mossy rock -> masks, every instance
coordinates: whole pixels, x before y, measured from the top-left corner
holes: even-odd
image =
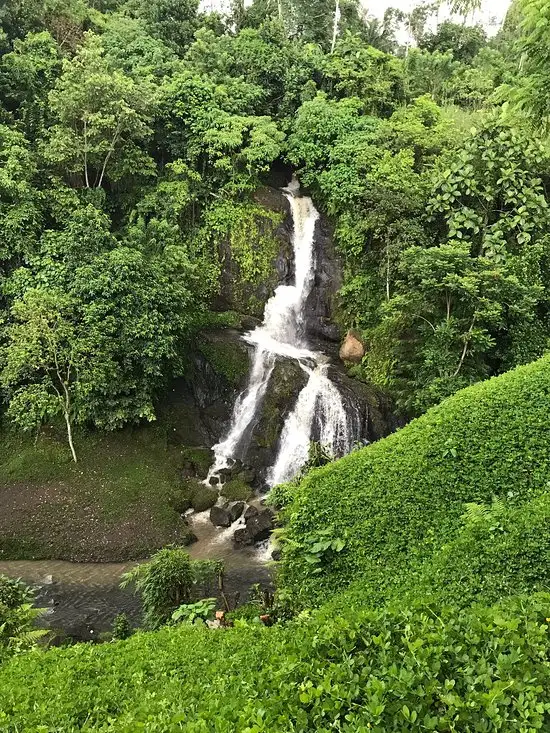
[[[188,486],[186,485],[173,490],[168,499],[168,503],[170,507],[179,514],[183,514],[192,507],[192,502],[191,498],[192,494]]]
[[[240,479],[236,478],[228,482],[222,487],[221,492],[222,496],[223,496],[230,501],[248,501],[254,494],[253,489],[246,483]]]
[[[184,535],[177,541],[182,545],[186,547],[198,541],[197,537],[191,529],[192,528],[187,528]]]
[[[175,511],[181,514],[185,513],[188,509],[193,508],[196,512],[201,512],[211,508],[215,504],[218,499],[219,495],[217,491],[202,484],[198,479],[188,478],[183,481],[180,487],[174,490],[169,498],[169,504]]]
[[[213,459],[212,451],[210,448],[200,447],[185,447],[182,449],[183,469],[184,471],[193,473],[191,474],[203,479],[207,474]]]
[[[214,489],[208,487],[198,482],[192,493],[191,500],[193,509],[197,512],[203,512],[215,505],[219,497],[219,493]]]
[[[238,336],[232,339],[226,338],[222,340],[206,339],[200,344],[199,349],[214,371],[219,375],[225,378],[229,384],[235,387],[239,386],[247,376],[250,366],[249,361],[248,350]]]

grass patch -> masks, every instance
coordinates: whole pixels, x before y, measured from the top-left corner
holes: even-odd
[[[180,472],[185,452],[180,448],[168,445],[162,428],[152,425],[110,433],[81,433],[74,436],[79,460],[75,465],[61,431],[52,428],[42,433],[36,441],[5,431],[0,446],[0,552],[3,559],[43,558],[76,559],[127,559],[145,554],[173,541],[183,541],[186,534],[184,522],[170,504],[169,498],[181,483]],[[103,557],[102,542],[108,555]]]

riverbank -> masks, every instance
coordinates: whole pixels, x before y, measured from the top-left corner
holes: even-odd
[[[185,544],[190,536],[187,524],[170,506],[170,496],[180,483],[180,467],[185,458],[185,448],[169,445],[165,427],[154,425],[112,433],[77,435],[79,462],[74,464],[62,435],[53,430],[42,432],[37,441],[3,434],[0,449],[0,560],[33,559],[67,560],[79,562],[119,562],[147,557],[156,550],[169,544]]]
[[[0,561],[0,575],[20,578],[35,589],[36,596],[35,605],[46,610],[44,614],[38,621],[38,625],[51,631],[55,638],[68,638],[78,641],[99,641],[102,634],[111,630],[115,617],[124,612],[133,628],[141,624],[141,605],[139,597],[129,588],[120,589],[121,576],[132,567],[135,563],[73,563],[62,561]],[[247,600],[250,587],[257,583],[268,587],[271,583],[271,573],[259,554],[244,556],[236,553],[234,557],[221,557],[227,569],[224,578],[224,590],[228,599],[233,603],[237,597],[242,603]],[[205,587],[204,596],[217,596],[217,587]]]

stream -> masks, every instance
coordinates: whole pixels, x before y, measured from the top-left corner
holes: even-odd
[[[141,608],[139,598],[129,589],[119,588],[121,576],[134,566],[136,562],[116,563],[77,563],[53,560],[15,560],[11,561],[0,561],[0,575],[21,579],[36,590],[36,606],[46,609],[39,625],[55,632],[60,638],[69,637],[78,641],[96,641],[102,632],[109,631],[117,614],[125,613],[134,627],[141,624]],[[241,602],[246,600],[250,587],[257,583],[266,586],[271,586],[271,571],[266,563],[270,555],[267,543],[260,547],[235,550],[232,541],[232,532],[213,527],[206,512],[194,517],[193,529],[198,538],[197,542],[186,548],[193,559],[217,559],[223,561],[225,570],[224,581],[225,593],[231,602],[238,593]],[[205,587],[200,594],[204,597],[217,596],[217,587]]]

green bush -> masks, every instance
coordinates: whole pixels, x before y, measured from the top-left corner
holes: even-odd
[[[550,729],[549,623],[550,595],[522,598],[491,608],[478,606],[468,610],[426,606],[365,612],[360,605],[317,612],[311,618],[272,628],[254,625],[210,631],[204,625],[169,627],[155,633],[140,633],[123,642],[98,646],[80,645],[17,657],[0,670],[0,730],[4,733],[27,731],[92,731],[164,733],[179,731],[190,733],[303,733],[337,731],[344,733],[375,733],[435,731],[525,732]]]
[[[493,603],[506,596],[532,592],[550,587],[550,494],[546,494],[520,505],[509,505],[498,499],[491,505],[469,504],[464,519],[464,525],[453,539],[425,563],[415,584],[415,593],[419,595],[434,596],[445,602],[459,601],[464,604],[482,600],[488,603]]]
[[[366,595],[374,603],[385,599],[398,589],[415,588],[418,567],[457,537],[465,503],[490,503],[494,496],[515,506],[548,492],[550,473],[550,432],[547,425],[550,412],[550,357],[544,359],[459,392],[395,434],[341,460],[309,473],[294,490],[289,503],[287,486],[282,517],[286,523],[279,585],[306,606],[319,603],[360,578]],[[344,545],[343,551],[323,556],[322,573],[310,559],[311,545],[321,530]],[[509,562],[498,567],[505,576],[528,571],[522,560],[514,561],[513,554],[521,555],[524,549],[522,541],[509,545]],[[538,574],[534,586],[548,586],[548,564]],[[532,573],[510,583],[528,588]],[[503,580],[500,587],[505,588],[509,580]],[[479,573],[490,569],[480,566]],[[475,543],[470,548],[475,556]]]
[[[145,625],[149,628],[157,628],[171,619],[174,611],[184,604],[189,604],[193,599],[195,586],[216,577],[222,569],[221,563],[214,561],[193,561],[185,550],[179,547],[171,547],[160,550],[147,562],[139,564],[123,575],[121,586],[126,587],[135,583],[135,588],[142,598]]]
[[[37,618],[41,616],[44,610],[33,608],[34,595],[31,589],[19,580],[0,575],[0,663],[14,655],[33,648],[36,644],[47,632],[41,629],[36,629],[34,625]]]

